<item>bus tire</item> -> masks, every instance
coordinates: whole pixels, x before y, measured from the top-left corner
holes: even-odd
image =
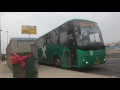
[[[57,57],[54,58],[54,63],[55,67],[60,68],[60,59]]]

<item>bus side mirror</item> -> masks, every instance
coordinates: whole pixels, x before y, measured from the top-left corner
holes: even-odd
[[[79,31],[78,34],[81,34],[81,31]]]
[[[79,26],[78,25],[77,30],[78,34],[81,34],[81,30]]]
[[[81,34],[81,30],[79,28],[78,33],[79,34]]]

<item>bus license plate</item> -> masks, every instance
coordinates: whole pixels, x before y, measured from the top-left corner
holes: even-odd
[[[100,64],[100,61],[96,61],[98,62],[95,62],[95,64]]]

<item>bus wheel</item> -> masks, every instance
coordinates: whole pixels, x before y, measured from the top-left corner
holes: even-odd
[[[59,58],[55,58],[54,62],[55,66],[55,67],[60,68],[60,59]]]

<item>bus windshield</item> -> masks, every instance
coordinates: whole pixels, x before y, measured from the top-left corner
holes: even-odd
[[[79,22],[75,23],[75,29],[76,33],[77,45],[78,47],[91,45],[102,44],[103,44],[103,41],[101,33],[99,28],[96,23],[90,22]]]

